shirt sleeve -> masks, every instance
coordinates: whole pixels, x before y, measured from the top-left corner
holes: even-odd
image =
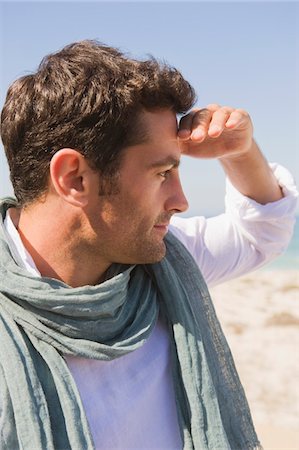
[[[209,218],[202,217],[182,218],[174,216],[171,221],[170,230],[186,247],[195,259],[207,283],[210,287],[246,273],[261,266],[270,261],[285,251],[291,239],[295,222],[295,217],[298,192],[291,174],[283,167],[277,164],[269,164],[285,196],[278,201],[262,205],[238,192],[227,179],[226,184],[225,213],[215,217]]]

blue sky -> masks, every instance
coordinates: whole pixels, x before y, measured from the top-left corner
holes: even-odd
[[[116,46],[133,55],[143,57],[150,54],[167,61],[181,70],[198,92],[198,107],[213,102],[247,109],[251,114],[255,128],[255,136],[267,158],[282,163],[295,174],[299,175],[298,146],[298,88],[299,28],[298,24],[299,4],[295,2],[181,2],[176,1],[158,2],[81,2],[77,1],[53,2],[0,1],[0,104],[2,108],[8,86],[16,78],[35,70],[44,55],[59,49],[68,43],[82,39],[97,39],[107,44]],[[190,204],[190,214],[214,214],[223,211],[224,177],[217,161],[195,160],[184,156],[181,171],[183,185]],[[0,147],[0,196],[11,193],[4,153]]]

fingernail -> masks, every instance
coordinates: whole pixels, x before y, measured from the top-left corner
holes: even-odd
[[[203,130],[199,129],[195,130],[194,130],[192,134],[192,138],[196,139],[200,139],[200,138],[204,137],[205,134],[204,134]]]
[[[209,134],[215,134],[219,132],[220,130],[221,132],[221,127],[217,125],[211,125],[209,129]]]

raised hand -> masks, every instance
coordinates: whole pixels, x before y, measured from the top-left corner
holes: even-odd
[[[215,104],[210,104],[206,108],[194,110],[180,120],[178,135],[178,142],[183,154],[199,158],[218,158],[232,184],[243,194],[262,204],[278,200],[283,196],[282,191],[277,181],[253,138],[253,127],[250,117],[246,111],[229,107],[221,107]]]
[[[182,153],[195,157],[202,158],[229,158],[238,156],[247,152],[251,149],[253,142],[253,126],[249,114],[245,111],[241,109],[235,109],[231,107],[222,107],[216,104],[210,104],[206,108],[200,109],[195,109],[185,116],[181,118],[179,125],[178,136],[178,140]]]

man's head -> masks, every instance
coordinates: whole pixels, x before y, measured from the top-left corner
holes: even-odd
[[[75,149],[83,155],[90,166],[101,174],[101,179],[107,181],[101,184],[101,188],[111,189],[111,181],[119,168],[123,148],[146,141],[147,135],[146,125],[140,119],[143,110],[152,111],[158,108],[168,109],[176,113],[183,113],[191,107],[194,101],[194,91],[177,70],[153,60],[139,61],[128,58],[117,50],[93,41],[84,41],[67,46],[57,53],[44,57],[36,73],[22,77],[13,83],[8,92],[6,101],[1,116],[1,134],[10,169],[11,179],[18,202],[22,206],[32,203],[43,195],[48,188],[50,161],[61,148]]]

